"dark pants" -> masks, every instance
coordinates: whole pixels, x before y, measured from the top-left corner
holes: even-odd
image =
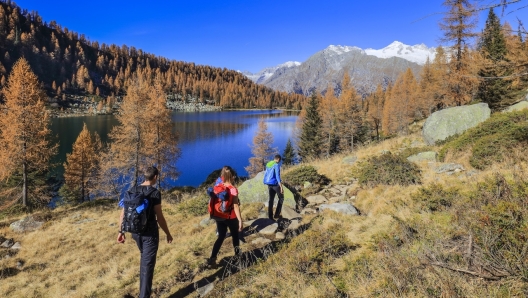
[[[276,193],[278,197],[278,200],[276,209],[275,213],[275,217],[279,217],[281,213],[282,205],[283,205],[284,197],[283,193],[281,193],[279,185],[268,185],[269,195],[268,210],[268,214],[270,219],[273,219],[273,212],[274,198]]]
[[[150,232],[140,235],[136,234],[132,234],[132,237],[136,242],[141,254],[140,267],[140,298],[146,298],[151,296],[152,289],[152,285],[154,269],[156,262],[156,257],[159,245],[159,232],[157,228]]]
[[[216,221],[217,229],[218,233],[218,237],[214,244],[213,249],[211,254],[211,258],[216,258],[219,252],[226,235],[228,227],[231,234],[233,245],[235,251],[235,255],[240,254],[240,244],[238,228],[239,228],[239,223],[237,218],[233,219],[229,219],[221,221]]]

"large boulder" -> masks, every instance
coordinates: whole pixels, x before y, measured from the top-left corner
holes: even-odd
[[[267,203],[269,199],[268,186],[263,183],[264,172],[261,172],[252,179],[247,180],[238,188],[239,192],[239,198],[242,204],[246,203],[250,203],[257,202]],[[283,186],[284,194],[284,205],[292,208],[296,208],[296,204],[293,193],[287,188]],[[276,205],[278,198],[276,195],[274,202]]]
[[[423,128],[423,138],[428,145],[434,145],[437,141],[442,141],[451,136],[463,133],[468,129],[476,126],[490,117],[491,111],[486,102],[473,105],[449,108],[433,113],[425,122]]]
[[[10,228],[15,232],[26,232],[33,231],[38,229],[42,226],[44,222],[37,221],[31,216],[29,216],[25,218],[15,222],[11,223]]]
[[[503,112],[510,112],[523,110],[528,108],[528,101],[522,101],[509,107],[504,110]]]

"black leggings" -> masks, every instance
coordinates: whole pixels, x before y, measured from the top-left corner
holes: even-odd
[[[218,238],[214,244],[213,249],[211,254],[211,258],[216,258],[219,252],[226,235],[228,227],[231,234],[233,245],[235,251],[235,255],[240,253],[239,245],[240,245],[238,229],[239,227],[239,223],[237,218],[233,219],[229,219],[222,221],[216,221],[217,228],[218,234]]]

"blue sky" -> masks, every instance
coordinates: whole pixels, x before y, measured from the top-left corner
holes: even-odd
[[[273,66],[288,61],[305,61],[308,57],[332,44],[380,49],[397,40],[410,45],[423,43],[430,47],[437,47],[442,34],[437,26],[443,11],[442,0],[329,0],[323,1],[301,0],[216,0],[174,0],[170,1],[106,0],[77,1],[65,0],[17,0],[16,4],[25,9],[37,11],[47,21],[55,20],[64,27],[85,35],[91,40],[102,43],[133,46],[139,49],[167,58],[232,69],[256,72],[267,66]],[[516,25],[516,16],[528,24],[528,8],[507,15],[506,19]],[[479,23],[483,24],[487,13],[482,13]],[[491,4],[494,0],[480,0],[482,4]],[[509,11],[523,5],[510,5]]]

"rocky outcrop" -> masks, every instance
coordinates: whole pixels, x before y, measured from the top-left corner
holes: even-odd
[[[408,157],[407,160],[411,162],[420,162],[425,161],[432,162],[436,162],[437,160],[438,153],[433,151],[428,151],[426,152],[422,152]]]
[[[503,112],[510,112],[523,110],[528,108],[528,101],[522,101],[509,107],[504,110]]]
[[[442,141],[451,136],[463,133],[468,129],[476,126],[490,117],[491,111],[486,103],[480,103],[472,105],[450,108],[433,113],[425,122],[423,128],[423,138],[428,145],[434,145],[437,141]]]
[[[269,199],[268,189],[267,185],[263,184],[264,172],[261,172],[252,179],[246,181],[238,188],[240,196],[239,197],[242,204],[246,203],[261,202],[267,204]],[[287,188],[283,186],[284,194],[284,206],[288,206],[292,208],[296,208],[296,204],[293,193]],[[276,197],[274,201],[275,203],[279,200]]]
[[[350,215],[358,215],[359,213],[355,207],[350,204],[344,203],[335,203],[331,204],[324,204],[319,206],[319,207],[321,211],[326,210],[331,210],[340,213]]]
[[[15,222],[11,223],[10,228],[15,232],[27,232],[36,230],[40,228],[43,224],[43,222],[37,221],[31,216],[29,216],[25,218]]]

